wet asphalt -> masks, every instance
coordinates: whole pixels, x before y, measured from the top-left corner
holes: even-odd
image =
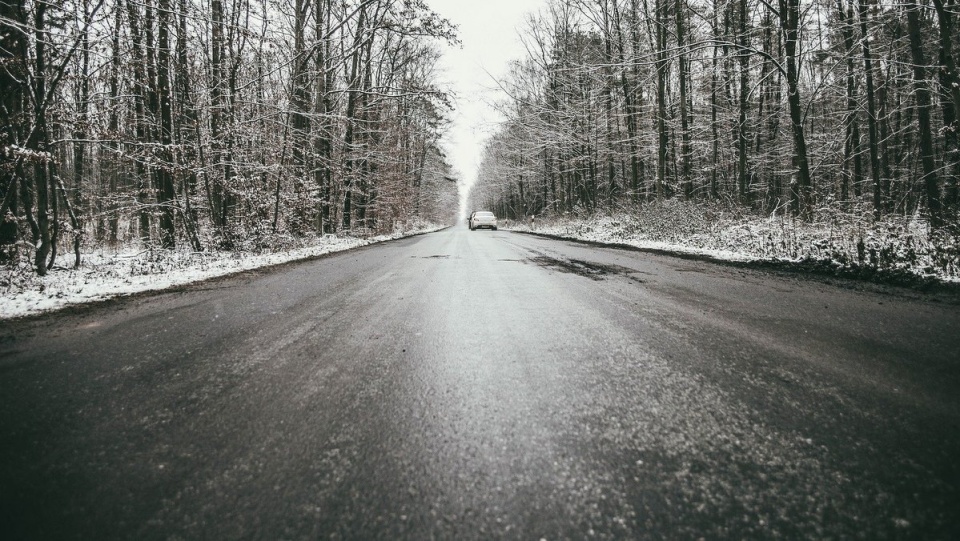
[[[179,289],[21,321],[0,322],[0,537],[19,539],[958,539],[960,531],[960,305],[917,293],[553,240],[501,231],[470,231],[461,227]]]

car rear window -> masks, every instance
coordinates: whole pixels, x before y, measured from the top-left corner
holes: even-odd
[[[475,216],[478,217],[494,217],[494,214],[491,212],[477,212]]]

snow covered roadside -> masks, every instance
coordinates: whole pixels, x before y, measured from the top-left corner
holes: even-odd
[[[667,201],[660,204],[649,204],[634,212],[587,216],[539,217],[533,222],[501,221],[501,228],[598,243],[626,245],[642,249],[693,255],[726,261],[747,262],[768,262],[835,274],[903,284],[934,282],[960,284],[960,239],[946,234],[931,236],[924,221],[914,218],[893,217],[877,223],[867,216],[824,211],[809,223],[780,215],[768,217],[748,215],[715,205]]]
[[[316,238],[301,247],[280,252],[257,254],[245,252],[192,252],[185,250],[168,251],[158,250],[114,252],[107,248],[82,255],[82,264],[79,269],[65,268],[60,265],[73,263],[73,253],[62,255],[57,264],[45,277],[39,277],[31,270],[23,267],[0,267],[0,320],[31,315],[54,310],[70,305],[102,300],[146,291],[159,290],[249,270],[351,249],[367,245],[440,230],[446,226],[425,225],[418,228],[381,236],[366,238],[327,236]]]
[[[730,249],[709,248],[680,242],[659,241],[648,238],[629,237],[616,227],[594,227],[585,221],[572,221],[550,220],[549,222],[529,223],[507,222],[501,229],[519,232],[527,232],[552,237],[590,242],[600,244],[632,246],[639,249],[697,256],[725,261],[747,262],[757,259],[745,253]],[[609,221],[616,221],[609,217]]]

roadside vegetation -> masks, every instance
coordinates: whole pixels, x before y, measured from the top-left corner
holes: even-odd
[[[956,65],[959,7],[954,0],[871,2],[864,0],[651,0],[549,0],[521,32],[529,53],[500,84],[507,96],[500,105],[506,119],[486,145],[471,204],[528,227],[534,215],[539,229],[582,238],[666,244],[685,250],[723,250],[742,258],[801,261],[812,267],[841,269],[859,275],[907,273],[914,277],[957,280],[960,236],[960,80]]]
[[[390,234],[363,237],[347,235],[312,235],[273,237],[269,243],[246,243],[231,250],[209,250],[197,252],[186,246],[172,248],[127,246],[123,247],[100,246],[88,247],[83,253],[83,265],[78,268],[56,266],[44,275],[38,275],[27,260],[0,266],[0,320],[33,315],[67,306],[174,287],[219,277],[317,257],[366,245],[438,230],[445,226],[424,222],[407,223]]]
[[[845,211],[821,209],[809,220],[801,220],[787,214],[765,216],[745,211],[741,206],[716,203],[667,200],[616,213],[572,214],[564,216],[537,216],[532,220],[510,220],[503,224],[503,228],[608,244],[618,244],[653,250],[700,255],[722,260],[760,262],[765,261],[783,267],[905,285],[922,285],[931,282],[960,282],[960,238],[946,229],[940,230],[933,237],[927,222],[920,217],[888,216],[878,222],[868,211],[858,215]]]
[[[140,254],[127,261],[148,266],[176,260],[209,261],[250,253],[283,252],[313,244],[322,249],[332,237],[361,239],[404,233],[420,223],[451,223],[459,200],[451,169],[439,145],[451,108],[449,95],[436,83],[440,42],[456,43],[455,28],[420,0],[292,0],[288,2],[257,0],[13,0],[0,2],[0,276],[0,292],[62,267],[81,268],[106,258]]]

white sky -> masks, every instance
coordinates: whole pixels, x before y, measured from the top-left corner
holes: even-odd
[[[427,0],[428,5],[438,14],[458,25],[462,48],[444,46],[444,57],[441,65],[443,76],[457,95],[457,108],[453,117],[453,125],[444,145],[449,159],[467,188],[475,182],[483,143],[500,117],[490,103],[498,99],[495,81],[507,73],[509,62],[526,56],[518,34],[528,14],[536,12],[546,5],[546,0]]]

